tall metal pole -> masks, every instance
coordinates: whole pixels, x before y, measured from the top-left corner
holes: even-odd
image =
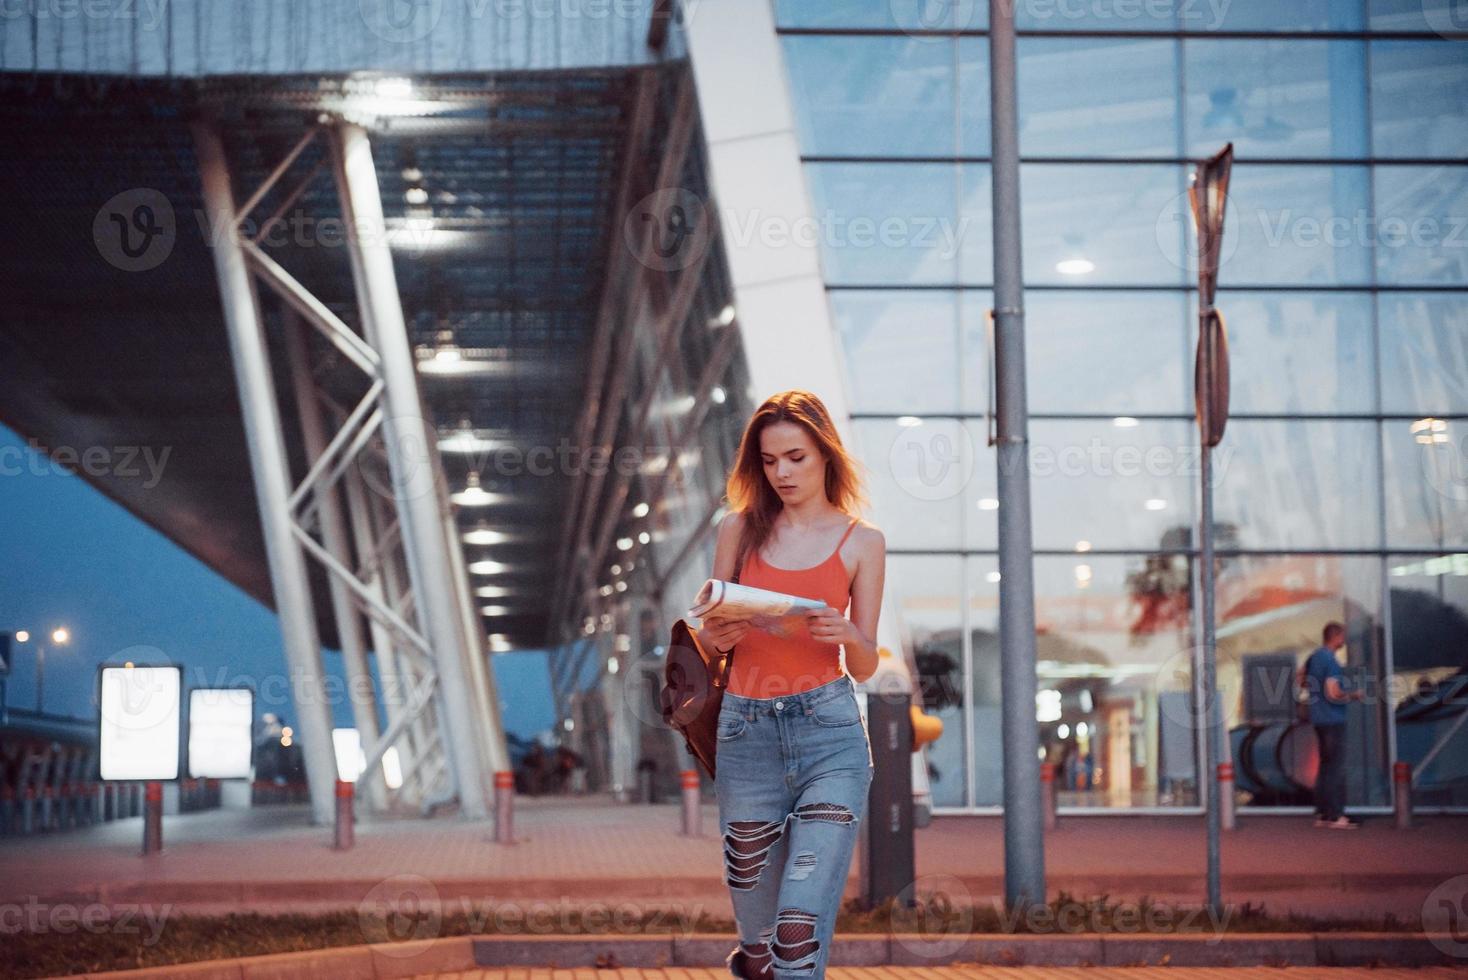
[[[286,659],[293,675],[292,693],[297,714],[314,824],[326,825],[334,822],[334,791],[337,774],[330,709],[322,680],[321,650],[304,557],[294,537],[289,502],[291,486],[280,417],[258,303],[235,226],[236,211],[222,140],[211,125],[198,122],[193,129],[204,200],[212,226],[213,256],[239,395],[276,607],[280,619]]]
[[[486,820],[490,814],[479,759],[476,714],[466,669],[455,590],[432,468],[440,465],[425,444],[423,408],[419,394],[415,363],[399,295],[373,159],[366,131],[356,124],[342,123],[335,132],[348,245],[361,272],[359,287],[366,299],[384,382],[385,417],[383,425],[408,568],[422,623],[438,665],[451,756],[456,770],[462,817]]]
[[[1213,498],[1211,484],[1211,448],[1206,435],[1201,441],[1201,535],[1200,550],[1203,633],[1203,695],[1205,699],[1203,715],[1207,728],[1205,738],[1205,772],[1207,855],[1207,884],[1209,909],[1215,914],[1221,914],[1220,809],[1218,795],[1223,790],[1216,777],[1221,750],[1219,743],[1219,721],[1220,699],[1216,684],[1216,659],[1215,650]],[[1205,339],[1203,345],[1206,378],[1212,378],[1213,348]],[[1211,398],[1201,398],[1204,434],[1210,431],[1209,405]]]
[[[1006,905],[1013,911],[1046,902],[1038,731],[1035,708],[1037,682],[1025,375],[1023,297],[1014,19],[1012,0],[990,0],[993,226],[999,518],[1000,612]]]

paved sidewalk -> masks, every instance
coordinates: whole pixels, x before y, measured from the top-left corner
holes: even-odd
[[[1340,980],[1367,975],[1375,980],[1459,980],[1468,974],[1468,969],[1440,968],[1401,969],[1383,968],[1364,969],[1303,967],[1149,967],[1129,968],[1107,967],[1029,967],[951,966],[947,967],[834,967],[827,969],[828,980],[1068,980],[1266,980]],[[729,974],[722,970],[689,968],[601,970],[587,969],[489,969],[421,975],[414,980],[606,980],[614,974],[617,980],[729,980]]]
[[[679,806],[618,804],[604,797],[542,797],[517,800],[515,845],[495,844],[492,824],[443,816],[435,820],[359,818],[353,850],[333,851],[331,827],[311,827],[305,806],[197,813],[165,817],[163,854],[140,857],[141,819],[135,818],[74,832],[0,840],[0,902],[33,901],[172,902],[179,911],[294,910],[353,907],[388,878],[417,875],[433,883],[441,898],[638,902],[703,907],[718,918],[729,915],[715,805],[703,808],[703,837],[681,837]],[[1294,909],[1321,917],[1392,913],[1415,920],[1433,888],[1468,871],[1468,817],[1429,817],[1405,833],[1381,818],[1352,833],[1315,829],[1305,817],[1241,817],[1239,830],[1223,835],[1224,900],[1263,902],[1272,913]],[[1050,894],[1096,895],[1195,904],[1201,901],[1206,857],[1203,818],[1160,816],[1064,817],[1045,845]],[[987,905],[1003,892],[1003,823],[1000,817],[939,817],[916,834],[920,890],[945,889],[951,897]],[[856,862],[847,894],[857,893]]]

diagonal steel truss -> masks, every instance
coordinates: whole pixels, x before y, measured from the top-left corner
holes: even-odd
[[[510,768],[478,618],[459,546],[436,441],[421,398],[387,244],[377,183],[366,132],[354,124],[329,120],[308,129],[242,206],[234,206],[222,139],[207,122],[195,130],[220,282],[246,417],[246,427],[289,666],[306,680],[307,692],[320,690],[320,650],[302,557],[325,568],[348,680],[351,708],[365,756],[362,797],[373,810],[401,804],[427,811],[456,795],[465,818],[488,817],[483,770]],[[284,214],[328,168],[341,204],[362,332],[354,330],[242,230],[250,214],[279,187],[306,150],[316,141],[328,142],[327,151],[281,198],[272,215]],[[261,284],[278,301],[307,468],[300,480],[291,483],[276,434],[282,422],[267,370],[252,362],[258,348],[269,365],[256,286]],[[322,757],[330,751],[330,711],[297,701],[315,818],[327,822],[336,768]],[[323,337],[337,361],[357,368],[367,386],[353,404],[340,405],[319,386],[310,337]],[[403,777],[400,787],[387,788],[382,762],[395,749]],[[367,661],[375,653],[382,690],[376,690]],[[378,698],[386,709],[387,727],[379,732]],[[281,600],[304,588],[306,602]]]

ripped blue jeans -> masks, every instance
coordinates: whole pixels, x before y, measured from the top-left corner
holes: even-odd
[[[725,692],[718,721],[716,779],[725,872],[741,943],[753,973],[772,965],[774,977],[824,977],[832,938],[873,775],[871,747],[851,677],[846,675],[806,691],[775,698],[751,698]]]

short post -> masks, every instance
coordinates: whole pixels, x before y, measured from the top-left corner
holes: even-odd
[[[15,795],[13,788],[8,784],[0,785],[0,836],[7,836],[15,833],[16,812]]]
[[[1217,789],[1219,796],[1219,804],[1220,826],[1222,830],[1236,830],[1235,790],[1234,771],[1232,762],[1220,762],[1217,767]]]
[[[1058,821],[1058,814],[1057,793],[1055,783],[1057,766],[1053,763],[1041,763],[1040,772],[1042,799],[1043,826],[1046,831],[1056,829]]]
[[[142,853],[146,855],[161,852],[162,846],[163,788],[161,781],[148,781],[145,786],[144,803],[144,832]]]
[[[35,828],[36,790],[34,786],[25,786],[21,806],[20,833],[28,835],[34,832]]]
[[[1395,827],[1399,829],[1409,829],[1412,825],[1412,811],[1411,788],[1412,776],[1411,765],[1404,761],[1396,761],[1393,765]]]
[[[684,836],[697,837],[701,836],[701,793],[699,776],[697,770],[689,769],[681,771],[682,803],[682,832]]]
[[[338,778],[335,783],[335,828],[334,849],[341,850],[352,849],[354,842],[354,783]]]
[[[41,794],[40,821],[40,829],[43,833],[52,830],[55,814],[55,786],[47,784],[42,787]]]
[[[494,779],[496,842],[503,844],[514,844],[513,825],[514,793],[514,773],[510,770],[495,771]]]

